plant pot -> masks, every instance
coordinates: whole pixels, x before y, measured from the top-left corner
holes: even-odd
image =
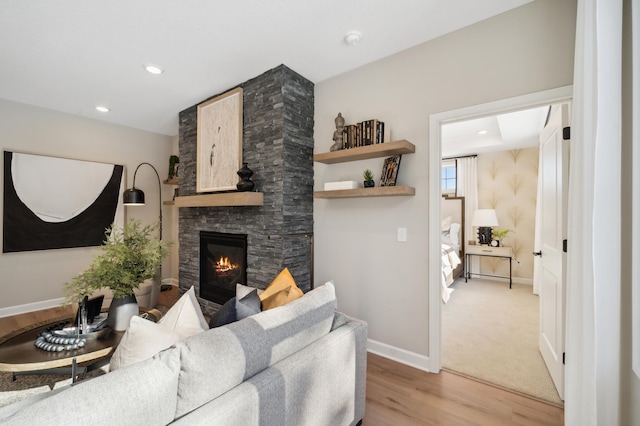
[[[111,329],[115,331],[123,331],[128,328],[132,317],[139,314],[139,308],[134,294],[121,298],[114,298],[111,303],[108,313],[108,324]]]
[[[364,183],[364,187],[367,188],[374,187],[375,185],[375,181],[371,180],[366,180],[362,183]]]

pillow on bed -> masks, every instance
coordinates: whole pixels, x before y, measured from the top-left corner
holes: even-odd
[[[447,218],[442,219],[441,228],[442,232],[449,231],[452,222],[452,218],[451,216],[445,217]]]
[[[455,245],[459,245],[459,233],[460,227],[461,225],[457,223],[452,223],[450,227],[449,237],[449,241],[453,244]]]

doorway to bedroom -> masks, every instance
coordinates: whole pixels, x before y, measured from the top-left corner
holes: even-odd
[[[558,395],[538,351],[539,323],[539,297],[533,293],[533,261],[537,187],[539,136],[549,113],[549,105],[557,100],[550,99],[533,105],[515,105],[493,114],[477,113],[475,118],[455,120],[442,124],[439,139],[441,143],[441,158],[446,159],[445,167],[453,162],[462,167],[456,175],[461,181],[456,183],[458,191],[445,192],[452,182],[444,182],[438,219],[443,237],[452,247],[451,240],[451,224],[457,224],[455,208],[452,215],[451,203],[460,198],[467,206],[458,227],[460,249],[452,249],[459,254],[461,264],[465,261],[464,248],[471,241],[477,240],[477,229],[473,225],[473,212],[479,208],[495,210],[498,222],[494,229],[510,229],[510,233],[502,240],[502,245],[512,249],[513,289],[509,289],[508,280],[472,276],[466,283],[464,273],[447,278],[443,267],[439,295],[442,301],[438,309],[441,320],[439,330],[441,367],[559,404],[563,403]],[[471,271],[500,276],[509,276],[509,261],[495,258],[482,258],[471,267]],[[528,136],[515,135],[527,127],[531,128]],[[471,190],[472,175],[476,176],[475,190]],[[450,175],[443,171],[440,178],[449,179]],[[491,139],[500,141],[491,148]],[[443,250],[442,258],[445,265],[447,256]],[[532,124],[525,126],[522,119]]]

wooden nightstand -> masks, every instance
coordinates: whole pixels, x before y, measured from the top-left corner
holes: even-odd
[[[465,275],[465,283],[473,275],[482,276],[486,276],[502,278],[509,278],[509,288],[512,288],[512,251],[511,247],[493,247],[485,245],[467,245],[465,249],[465,270],[467,271]],[[501,258],[509,260],[509,277],[503,276],[475,273],[471,272],[470,265],[471,267],[470,256],[480,256]]]

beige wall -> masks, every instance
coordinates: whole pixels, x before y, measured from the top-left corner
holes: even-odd
[[[149,162],[157,168],[161,179],[166,179],[171,145],[170,137],[61,113],[0,99],[0,149],[60,157],[125,165],[127,187],[131,186],[135,167],[142,162]],[[76,248],[14,253],[0,253],[0,316],[18,311],[50,306],[64,297],[62,286],[90,263],[97,252],[97,248]],[[143,165],[139,170],[136,180],[136,186],[144,190],[147,201],[146,207],[126,208],[125,214],[127,218],[136,217],[148,223],[158,220],[158,184],[153,169]],[[173,276],[171,259],[163,264],[163,276]],[[163,184],[163,198],[168,199],[170,188]],[[4,184],[0,173],[0,188]],[[165,233],[172,234],[165,225]],[[0,205],[0,218],[3,209]]]
[[[528,148],[483,154],[479,154],[477,158],[478,192],[478,208],[496,209],[499,225],[495,229],[508,229],[512,231],[503,241],[504,245],[511,247],[513,251],[512,272],[514,278],[521,278],[525,279],[522,283],[532,284],[533,274],[533,260],[535,225],[539,148]],[[481,272],[496,275],[508,275],[508,262],[500,259],[481,258]]]
[[[327,152],[332,143],[335,116],[341,111],[348,124],[376,117],[391,128],[392,139],[407,139],[416,145],[416,154],[403,156],[397,183],[414,186],[417,194],[412,197],[342,199],[317,199],[314,204],[315,238],[315,283],[335,280],[339,310],[368,321],[370,338],[402,356],[408,355],[422,362],[428,355],[428,287],[427,246],[428,236],[428,121],[431,114],[568,85],[572,84],[576,1],[538,0],[525,6],[347,73],[316,84],[315,127],[315,153]],[[362,170],[370,167],[379,179],[383,158],[330,165],[315,163],[315,188],[320,190],[325,182],[346,179],[361,180]],[[397,227],[407,227],[407,242],[396,242]]]

